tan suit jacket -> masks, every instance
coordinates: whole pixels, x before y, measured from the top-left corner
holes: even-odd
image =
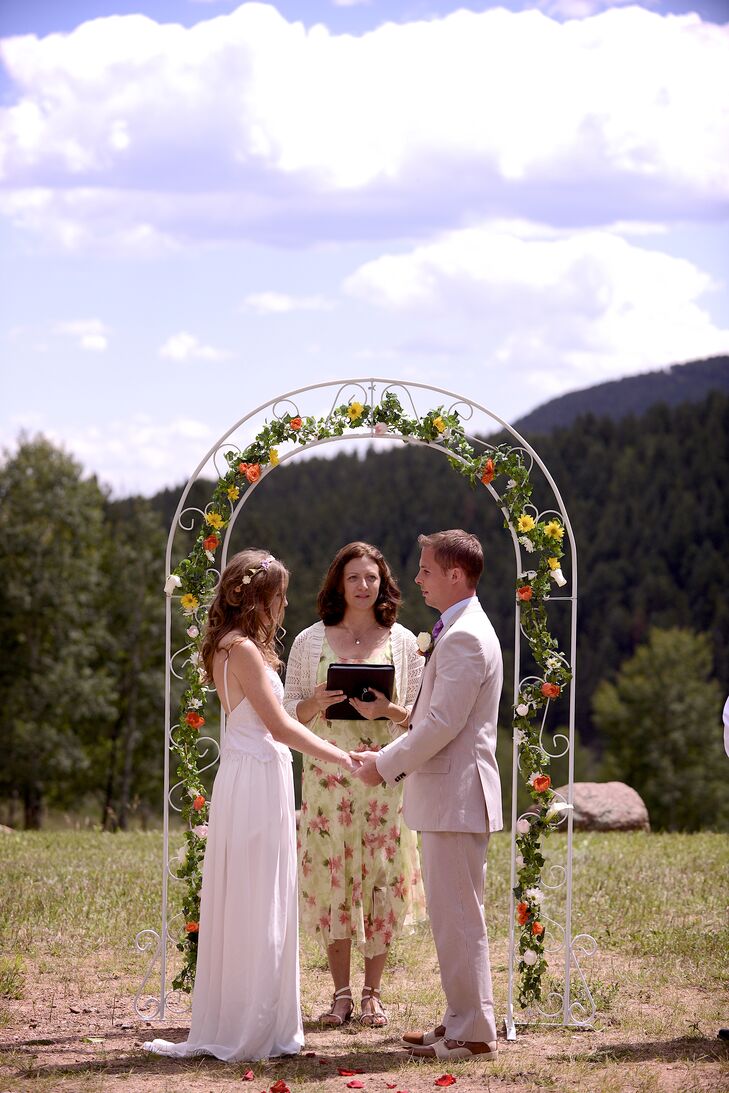
[[[440,832],[494,832],[503,827],[500,778],[496,758],[497,718],[503,675],[501,647],[489,620],[475,597],[444,627],[425,668],[408,731],[377,754],[377,768],[386,782],[393,783],[405,778],[403,809],[404,820],[412,830]]]

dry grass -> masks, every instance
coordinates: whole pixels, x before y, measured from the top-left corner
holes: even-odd
[[[360,1070],[365,1091],[432,1091],[444,1065],[412,1062],[398,1049],[399,1034],[407,1027],[430,1027],[439,1019],[442,999],[433,945],[427,930],[396,944],[383,987],[391,1024],[384,1030],[366,1030],[354,1022],[342,1030],[322,1030],[311,1020],[329,998],[330,986],[322,955],[306,938],[302,942],[302,994],[309,1055],[253,1065],[255,1080],[243,1082],[247,1065],[224,1065],[214,1060],[176,1061],[145,1056],[139,1045],[163,1027],[170,1038],[185,1038],[184,1021],[152,1028],[133,1015],[131,1000],[144,971],[131,939],[138,929],[158,924],[160,836],[68,833],[9,835],[0,840],[0,954],[0,1091],[111,1090],[198,1093],[241,1086],[258,1093],[282,1078],[293,1092],[345,1090],[352,1077],[338,1075],[339,1068]],[[584,835],[575,840],[575,931],[591,932],[601,948],[584,967],[599,1013],[594,1031],[542,1026],[521,1028],[516,1043],[503,1043],[496,1063],[456,1062],[448,1067],[462,1093],[486,1090],[520,1093],[538,1090],[655,1093],[729,1090],[729,1046],[715,1038],[718,1027],[729,1024],[728,969],[729,840],[722,835]],[[494,838],[490,854],[488,903],[497,1004],[503,1013],[506,989],[507,838]],[[361,983],[361,966],[352,975],[355,988]]]

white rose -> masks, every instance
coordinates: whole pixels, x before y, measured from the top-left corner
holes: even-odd
[[[164,587],[164,591],[167,596],[170,597],[174,594],[175,590],[180,587],[182,583],[180,577],[175,574],[170,574],[167,578]]]
[[[567,583],[566,579],[563,574],[561,568],[558,568],[551,571],[551,576],[553,580],[554,580],[558,587],[563,587]]]
[[[517,869],[521,869],[524,865],[524,859],[522,855],[518,854],[515,858],[515,862]]]
[[[527,716],[529,712],[529,706],[521,702],[516,708],[516,714],[521,717]]]
[[[417,636],[417,645],[419,650],[424,653],[430,648],[432,641],[431,634],[428,632],[420,632]]]
[[[200,630],[195,624],[187,628],[186,633],[189,637],[193,639],[199,636]]]
[[[208,832],[208,824],[202,824],[196,826],[192,828],[192,832],[200,839],[206,839]]]
[[[532,966],[536,964],[538,959],[538,954],[533,950],[529,949],[524,952],[522,956],[524,963],[529,966]]]
[[[530,832],[531,826],[530,822],[526,819],[518,819],[516,826],[517,832],[520,834],[526,834]]]
[[[387,424],[383,422],[378,422],[374,427],[374,435],[381,437],[387,435],[389,431]]]
[[[562,820],[562,813],[565,813],[570,810],[573,810],[574,806],[558,799],[553,799],[544,817],[545,822],[549,823],[558,816]]]

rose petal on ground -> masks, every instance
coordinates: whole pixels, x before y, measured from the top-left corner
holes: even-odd
[[[242,1076],[241,1080],[246,1081],[250,1081],[254,1079],[254,1074],[252,1070],[248,1069]]]
[[[434,1085],[442,1087],[450,1086],[456,1083],[456,1078],[452,1074],[446,1073],[441,1076],[440,1078],[436,1079]]]

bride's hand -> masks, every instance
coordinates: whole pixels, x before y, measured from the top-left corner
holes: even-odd
[[[354,757],[350,754],[343,752],[338,761],[339,766],[341,767],[350,774],[354,774],[360,765],[358,761],[355,761]]]

